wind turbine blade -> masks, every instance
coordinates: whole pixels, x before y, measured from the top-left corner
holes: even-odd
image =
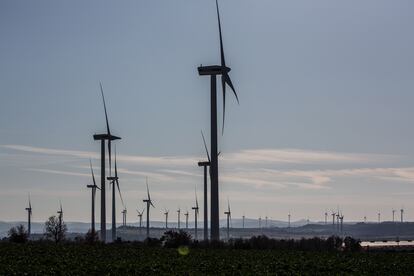
[[[31,206],[30,193],[28,197],[29,201],[29,208],[31,211]]]
[[[94,186],[96,186],[96,182],[95,179],[92,165],[91,160],[90,158],[90,166],[93,182]]]
[[[220,16],[218,4],[218,1],[216,0],[216,4],[217,14],[219,30],[220,44],[221,63],[221,66],[223,67],[227,66],[225,64],[224,50],[223,47],[222,34],[221,27]]]
[[[221,78],[222,86],[223,102],[223,116],[222,131],[222,135],[224,132],[225,116],[226,99],[226,88],[225,75],[227,75],[228,74],[223,74]]]
[[[114,151],[115,155],[114,153],[115,157],[115,161],[114,159],[115,163],[115,177],[117,178],[118,177],[117,170],[117,165],[116,150],[116,144],[114,149],[115,153]]]
[[[108,153],[109,169],[109,174],[111,177],[111,139],[108,139]]]
[[[117,188],[120,196],[121,202],[125,209],[125,207],[124,202],[122,196],[119,185],[119,183],[118,179],[114,180],[116,181]]]
[[[224,82],[229,85],[229,86],[233,92],[234,96],[235,95],[238,105],[239,103],[239,101],[238,96],[233,85],[231,80],[228,74],[226,72],[224,75],[223,73],[222,80],[224,79]]]
[[[147,193],[147,198],[150,202],[151,201],[150,196],[148,184],[148,178],[146,178]]]
[[[107,130],[107,134],[110,135],[110,131],[108,119],[106,105],[104,95],[102,84],[100,81],[101,96],[102,95],[103,102],[105,114],[106,122]]]
[[[204,145],[208,159],[209,162],[211,162],[209,153],[206,143],[205,138],[203,134],[203,131],[201,131],[201,133]]]

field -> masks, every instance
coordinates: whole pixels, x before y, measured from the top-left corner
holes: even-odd
[[[142,247],[130,244],[97,245],[93,246],[75,244],[57,245],[40,243],[24,245],[5,243],[0,243],[0,275],[27,274],[48,275],[52,274],[69,275],[129,275],[133,274],[148,275],[172,274],[185,275],[196,275],[207,274],[211,275],[228,274],[256,275],[263,274],[301,274],[320,274],[331,275],[335,274],[380,275],[405,275],[412,274],[414,270],[414,254],[406,253],[353,253],[282,251],[251,250],[209,249],[190,249],[187,255],[179,254],[177,249],[154,248]]]

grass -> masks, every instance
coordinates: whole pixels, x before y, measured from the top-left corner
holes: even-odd
[[[75,244],[66,244],[60,245],[36,243],[32,244],[22,244],[0,243],[0,275],[20,275],[24,274],[51,275],[55,274],[64,275],[162,275],[170,274],[183,275],[226,275],[264,275],[269,274],[276,275],[335,275],[340,274],[373,275],[408,275],[414,272],[414,254],[406,253],[363,253],[319,252],[252,250],[216,249],[190,249],[189,255],[180,255],[177,249],[153,248],[137,246],[132,244],[89,245]]]

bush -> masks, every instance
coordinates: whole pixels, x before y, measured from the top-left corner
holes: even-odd
[[[177,248],[180,246],[189,245],[191,244],[191,240],[192,238],[190,234],[182,230],[179,230],[178,232],[171,230],[166,232],[165,232],[163,236],[161,238],[161,243],[162,241],[164,247],[169,248]]]
[[[26,243],[28,240],[28,233],[23,225],[19,225],[16,227],[12,227],[8,232],[8,239],[10,242],[19,243]]]
[[[344,240],[344,250],[348,252],[357,252],[361,250],[360,240],[356,240],[350,237],[346,237]]]

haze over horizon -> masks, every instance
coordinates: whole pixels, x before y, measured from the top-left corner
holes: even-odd
[[[44,221],[57,211],[61,199],[67,221],[90,221],[90,191],[85,186],[90,183],[89,158],[93,161],[96,177],[99,184],[99,145],[91,136],[105,130],[105,119],[99,89],[99,80],[103,83],[112,132],[123,137],[117,146],[121,190],[128,209],[128,221],[137,221],[135,208],[142,209],[146,191],[145,180],[147,175],[156,209],[151,209],[151,220],[163,220],[164,207],[171,210],[170,222],[175,221],[177,207],[191,211],[196,185],[199,201],[202,205],[202,170],[196,163],[206,158],[200,130],[209,136],[209,81],[197,75],[197,66],[220,63],[214,1],[127,1],[115,4],[109,1],[81,1],[59,2],[42,0],[34,2],[0,1],[0,94],[0,217],[0,221],[25,220],[28,193],[32,199],[33,221]],[[243,216],[286,220],[289,211],[293,219],[323,220],[323,213],[340,207],[347,221],[375,220],[379,210],[383,220],[391,220],[392,209],[405,208],[405,220],[414,220],[414,146],[414,129],[410,127],[414,112],[412,105],[414,101],[414,38],[412,34],[414,2],[405,0],[391,2],[383,0],[351,1],[273,1],[221,0],[220,4],[226,62],[232,67],[231,75],[240,99],[240,105],[230,96],[227,100],[225,133],[219,136],[220,162],[220,210],[221,219],[229,197],[234,219]],[[219,106],[223,102],[219,88]],[[117,221],[121,221],[120,204]],[[111,203],[107,192],[107,207]],[[96,216],[99,224],[99,207]]]

